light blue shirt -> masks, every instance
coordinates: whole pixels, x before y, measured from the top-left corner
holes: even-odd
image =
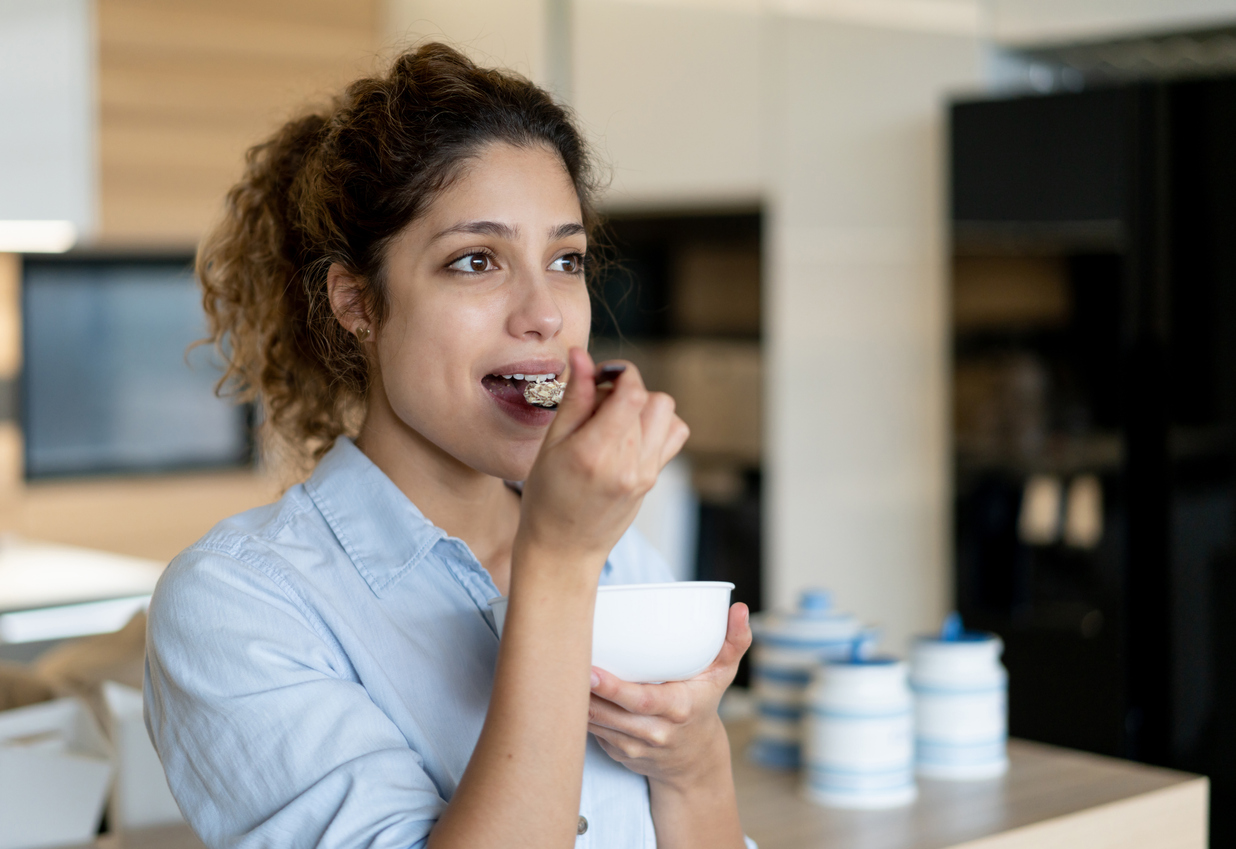
[[[225,520],[172,562],[158,584],[149,611],[145,697],[147,725],[179,807],[209,847],[421,847],[458,786],[480,734],[491,690],[499,641],[487,600],[500,594],[486,571],[463,542],[433,525],[351,441],[341,438],[305,484],[291,488],[280,501]],[[656,846],[646,780],[610,759],[589,736],[579,811],[589,825],[575,845],[592,849],[644,849]],[[672,580],[662,559],[639,534],[628,531],[614,550],[601,575],[602,585]]]

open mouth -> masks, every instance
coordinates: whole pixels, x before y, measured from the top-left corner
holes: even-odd
[[[488,392],[498,398],[509,403],[522,405],[531,407],[525,399],[524,390],[529,383],[543,383],[554,379],[558,376],[552,372],[545,374],[494,374],[488,375],[482,379],[482,384]]]

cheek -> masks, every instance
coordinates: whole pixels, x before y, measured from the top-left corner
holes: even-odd
[[[566,294],[560,301],[563,317],[563,334],[569,341],[569,345],[585,347],[589,338],[591,326],[591,302],[587,289],[581,286]]]
[[[422,434],[435,438],[445,433],[470,432],[477,424],[475,405],[479,396],[473,373],[479,355],[492,345],[502,329],[502,306],[492,300],[443,297],[423,297],[413,305],[393,302],[389,324],[384,329],[379,358],[387,399],[399,417]]]

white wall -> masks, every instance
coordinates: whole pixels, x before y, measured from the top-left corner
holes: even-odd
[[[388,48],[406,46],[424,40],[442,39],[463,50],[478,64],[510,68],[542,85],[548,85],[550,66],[548,43],[550,0],[387,0],[385,7],[385,41]]]
[[[90,0],[0,0],[0,117],[0,219],[60,219],[73,221],[80,233],[88,235],[95,225],[97,188],[94,139],[95,118],[94,47]]]
[[[936,626],[949,598],[947,383],[944,258],[946,204],[943,105],[948,91],[975,87],[979,74],[978,37],[884,28],[777,15],[765,27],[768,195],[765,349],[767,354],[766,527],[766,599],[785,606],[804,585],[832,588],[839,603],[883,628],[888,648],[902,652],[906,636]]]
[[[616,0],[577,0],[573,9],[574,107],[602,159],[612,170],[612,182],[603,199],[607,209],[719,205],[754,205],[762,198],[764,184],[761,161],[759,16],[754,8],[697,8]]]
[[[1236,0],[987,0],[992,37],[1000,42],[1025,44],[1110,38],[1130,34],[1158,32],[1236,23]]]

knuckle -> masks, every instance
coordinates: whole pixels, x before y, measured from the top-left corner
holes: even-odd
[[[689,706],[680,704],[676,704],[669,709],[665,715],[668,720],[673,723],[679,725],[684,724],[690,719],[691,713]]]
[[[634,760],[639,757],[639,750],[637,744],[632,741],[624,741],[618,744],[614,744],[616,748],[621,755],[623,759]]]
[[[656,483],[659,475],[655,469],[650,471],[644,471],[640,476],[638,489],[641,494],[644,494],[651,490]]]
[[[630,405],[634,407],[641,408],[645,406],[648,402],[649,393],[641,384],[632,388],[627,395],[627,400]]]
[[[599,472],[599,465],[597,457],[590,452],[583,451],[576,447],[570,454],[571,464],[578,472],[586,477],[593,477]]]
[[[642,485],[642,471],[636,468],[626,468],[621,471],[618,476],[618,489],[625,494],[639,491]]]
[[[649,741],[654,747],[663,748],[669,744],[670,740],[670,734],[668,729],[661,726],[657,726],[650,731],[649,736]]]

